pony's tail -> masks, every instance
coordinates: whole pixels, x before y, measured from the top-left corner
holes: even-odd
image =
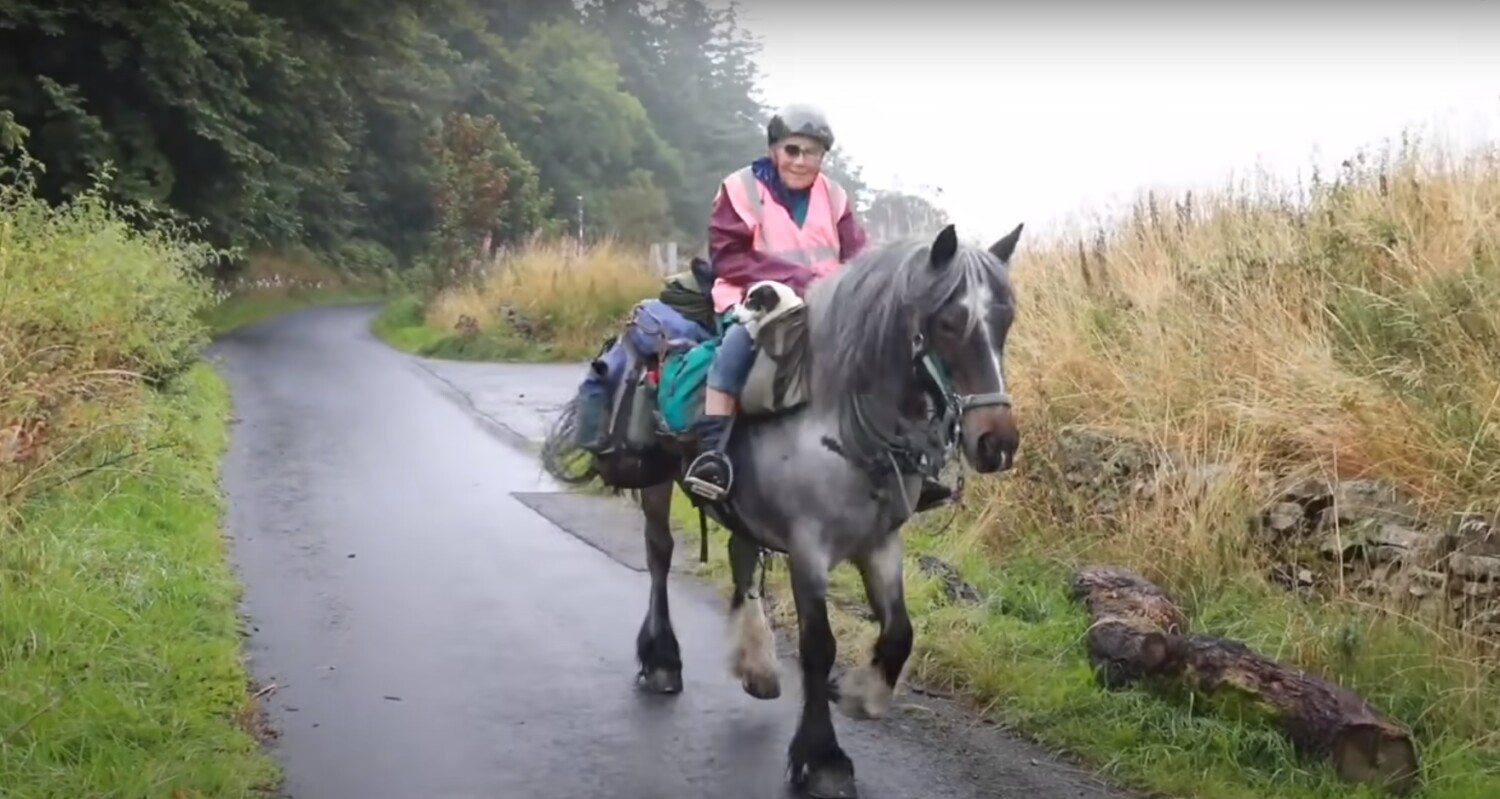
[[[576,433],[579,397],[575,396],[562,407],[550,426],[542,444],[540,455],[541,464],[548,474],[562,483],[576,486],[588,483],[598,477],[592,454],[578,446]]]

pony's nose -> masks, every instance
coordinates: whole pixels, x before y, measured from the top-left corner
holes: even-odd
[[[999,472],[1007,470],[1013,465],[1015,453],[1018,447],[1018,437],[1013,435],[1003,435],[990,430],[980,435],[977,443],[980,463],[976,467],[982,472]]]

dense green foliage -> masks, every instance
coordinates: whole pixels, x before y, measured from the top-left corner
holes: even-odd
[[[111,199],[198,221],[214,245],[274,249],[303,244],[343,265],[371,270],[411,263],[425,255],[506,243],[540,230],[574,230],[581,212],[586,231],[643,240],[701,241],[707,204],[719,178],[763,150],[766,109],[756,96],[755,42],[737,23],[735,9],[712,9],[699,0],[432,0],[88,0],[0,0],[0,152],[20,141],[48,167],[40,191],[51,201],[75,196],[106,162],[117,171]],[[832,169],[859,187],[856,173],[837,162]]]

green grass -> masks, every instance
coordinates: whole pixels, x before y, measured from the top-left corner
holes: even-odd
[[[0,357],[0,799],[181,799],[261,796],[280,779],[277,765],[258,745],[236,610],[237,584],[227,564],[219,526],[222,505],[217,483],[220,455],[227,440],[228,392],[222,380],[199,359],[216,299],[205,274],[224,254],[172,224],[139,228],[131,211],[110,203],[105,180],[57,206],[36,197],[30,169],[0,178]],[[248,306],[234,306],[221,325],[251,317]]]
[[[992,708],[996,715],[1046,743],[1081,754],[1124,783],[1176,794],[1244,799],[1264,797],[1375,797],[1378,792],[1342,784],[1325,764],[1298,758],[1280,732],[1250,715],[1239,719],[1220,711],[1133,690],[1110,692],[1096,686],[1081,643],[1088,624],[1083,609],[1069,601],[1064,589],[1069,572],[1045,554],[1045,531],[1034,531],[1005,563],[987,563],[970,558],[969,579],[988,596],[984,606],[933,608],[921,613],[915,677],[941,684],[957,683],[976,703]],[[1423,719],[1423,675],[1391,671],[1379,690],[1364,691],[1395,717],[1410,720],[1427,769],[1425,797],[1467,799],[1500,795],[1500,775],[1493,760],[1481,757],[1465,742],[1474,740],[1469,731],[1444,729],[1440,719]],[[1286,657],[1274,640],[1285,635],[1288,614],[1313,613],[1330,640],[1367,629],[1369,620],[1326,610],[1301,609],[1247,580],[1236,588],[1197,598],[1191,617],[1196,628],[1247,640],[1269,655]],[[1398,652],[1382,650],[1382,645],[1419,646],[1409,638],[1390,636],[1355,644],[1359,656],[1376,665],[1394,660]]]
[[[235,608],[238,586],[227,564],[219,524],[223,505],[217,485],[220,455],[227,442],[228,390],[220,377],[200,363],[171,392],[151,397],[142,422],[151,426],[142,443],[151,453],[33,496],[20,508],[18,528],[6,535],[0,559],[0,796],[29,799],[247,797],[275,783],[279,771],[247,729],[254,719]]]
[[[406,295],[389,301],[371,323],[371,332],[392,347],[405,352],[426,357],[452,360],[506,362],[538,362],[556,359],[552,347],[545,343],[528,341],[499,326],[482,329],[471,335],[464,335],[432,326],[425,321],[421,300],[414,296]]]

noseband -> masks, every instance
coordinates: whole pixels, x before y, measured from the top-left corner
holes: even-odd
[[[1009,394],[1003,391],[975,394],[953,394],[950,389],[949,393],[956,403],[961,414],[977,408],[993,406],[999,406],[1007,408],[1011,408],[1011,402]]]

